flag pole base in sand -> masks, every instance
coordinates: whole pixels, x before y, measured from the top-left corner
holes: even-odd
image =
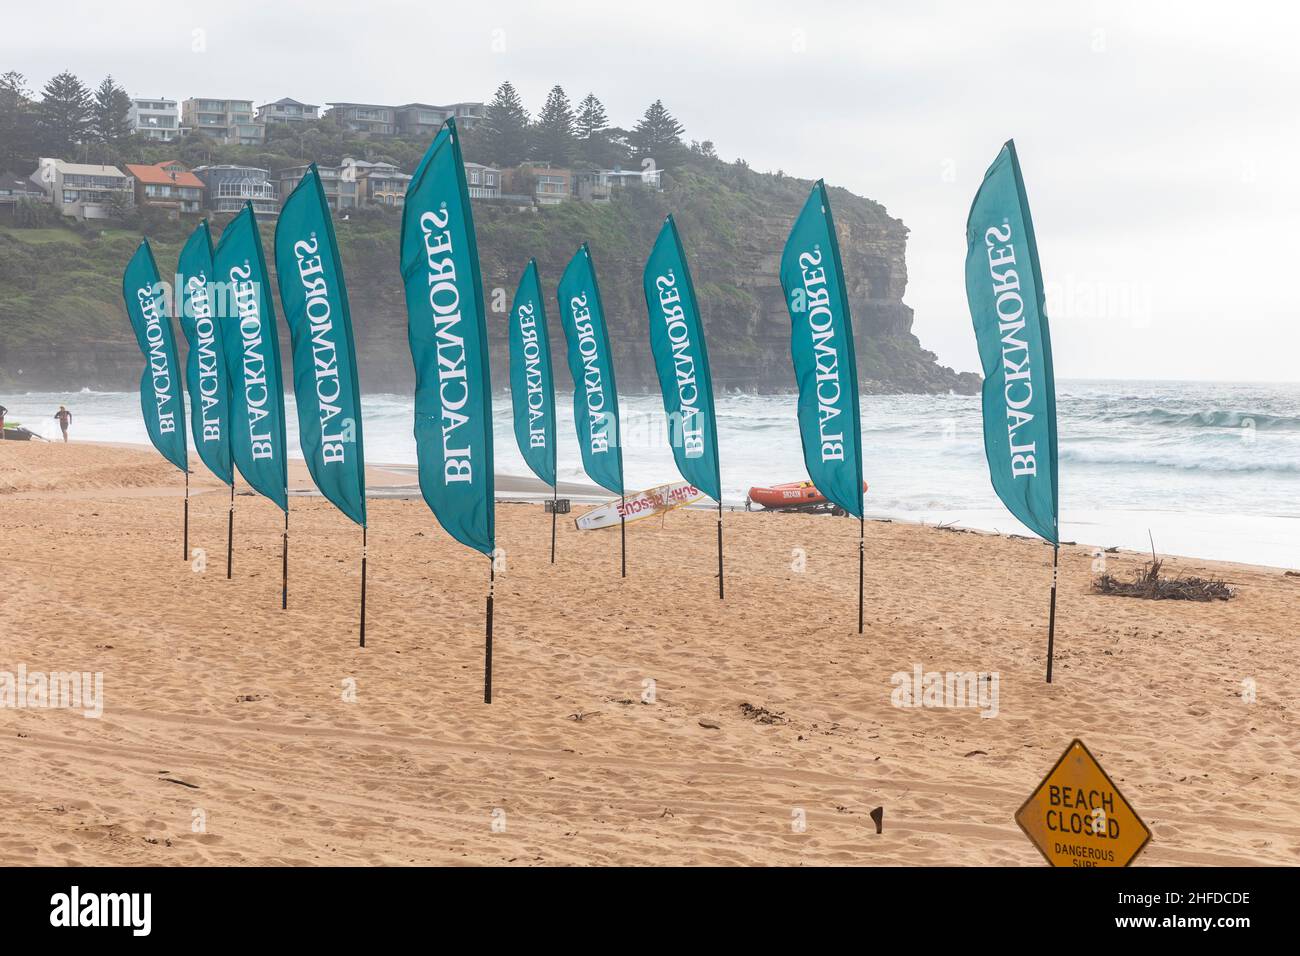
[[[1046,683],[1052,683],[1054,647],[1054,634],[1056,610],[1059,561],[1059,544],[1054,545],[1053,566],[1049,619],[1049,629],[1047,653]]]
[[[286,504],[284,522],[284,528],[282,540],[282,610],[287,609],[288,536],[289,537],[288,525],[289,523],[289,512]]]
[[[725,598],[724,575],[723,552],[723,509],[721,500],[719,497],[718,504],[717,536],[718,552],[718,565],[719,599],[722,600]]]
[[[494,592],[495,561],[493,556],[489,556],[490,568],[489,585],[486,602],[485,631],[485,662],[484,685],[484,702],[489,705],[492,701],[492,671]]]
[[[235,508],[235,483],[232,475],[230,494],[230,502],[228,516],[228,537],[227,560],[227,578],[229,581],[232,577],[233,561],[233,527]]]
[[[368,549],[367,542],[367,528],[363,524],[363,542],[361,552],[361,585],[360,608],[359,647],[365,648],[366,616],[366,594]]]
[[[865,515],[861,515],[860,520],[859,559],[859,580],[858,633],[862,634],[864,630],[864,577],[865,555]]]
[[[190,491],[189,472],[186,468],[185,475],[185,490],[184,505],[183,528],[183,560],[188,561],[190,557],[189,546],[189,505]]]

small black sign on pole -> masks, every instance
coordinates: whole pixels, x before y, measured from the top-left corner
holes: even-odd
[[[558,514],[568,514],[571,510],[571,499],[559,499],[556,495],[555,487],[553,485],[553,499],[544,502],[545,511],[552,513],[551,548],[551,563],[555,564],[556,550],[556,526]]]

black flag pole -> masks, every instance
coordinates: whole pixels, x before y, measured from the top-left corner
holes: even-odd
[[[493,639],[493,615],[495,564],[494,556],[489,555],[490,567],[489,585],[486,602],[485,632],[485,663],[484,686],[484,702],[488,704],[492,703],[492,661]]]
[[[1052,581],[1049,620],[1049,631],[1047,653],[1046,682],[1050,684],[1052,680],[1054,645],[1054,633],[1056,610],[1057,590],[1059,559],[1059,544],[1054,544]]]
[[[228,538],[227,561],[227,580],[231,579],[232,575],[233,559],[233,526],[235,507],[235,482],[232,475],[230,501],[228,517]]]
[[[361,585],[359,646],[364,648],[365,644],[367,561],[368,554],[367,539],[367,528],[363,524],[363,542],[361,552]]]
[[[184,507],[183,530],[183,546],[184,550],[183,559],[189,561],[189,494],[190,488],[188,467],[185,471],[185,490]]]
[[[622,562],[621,576],[626,578],[627,573],[625,524],[626,497],[624,493],[621,497],[622,504],[620,508],[620,527]]]
[[[859,561],[859,598],[858,633],[862,634],[864,630],[864,575],[865,553],[865,514],[860,515]]]
[[[719,599],[723,601],[725,592],[724,587],[723,544],[723,539],[722,516],[723,512],[721,499],[719,497],[718,504],[717,536],[718,548],[718,568],[719,590]]]
[[[282,541],[282,609],[287,609],[287,582],[288,560],[287,556],[288,546],[288,535],[289,513],[286,501],[283,536]]]
[[[551,553],[551,563],[554,564],[556,557],[556,537],[557,515],[556,511],[557,493],[557,484],[553,484],[552,513]]]

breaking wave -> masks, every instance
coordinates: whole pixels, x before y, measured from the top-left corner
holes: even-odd
[[[1058,455],[1062,462],[1144,469],[1175,469],[1182,472],[1213,472],[1229,474],[1266,474],[1291,475],[1300,474],[1300,460],[1263,460],[1248,453],[1238,456],[1216,455],[1212,457],[1197,454],[1190,448],[1184,453],[1175,452],[1164,454],[1141,448],[1131,451],[1113,447],[1097,449],[1062,447]]]
[[[1284,415],[1225,409],[1212,409],[1192,411],[1176,411],[1156,408],[1103,413],[1101,417],[1106,420],[1165,426],[1220,428],[1255,428],[1261,430],[1300,430],[1300,415]]]

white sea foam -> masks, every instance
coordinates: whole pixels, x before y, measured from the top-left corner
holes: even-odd
[[[1060,382],[1058,388],[1063,538],[1093,544],[1146,549],[1148,527],[1162,551],[1300,568],[1300,385],[1151,382]],[[1025,534],[993,495],[984,458],[978,396],[865,396],[861,403],[868,514],[929,522],[956,521],[967,526]],[[806,478],[792,396],[728,394],[717,399],[724,497],[741,504],[750,486]],[[73,438],[148,443],[136,393],[74,392],[0,396],[10,415],[48,438],[59,434],[52,415],[61,402],[74,411]],[[627,487],[645,488],[678,476],[665,437],[662,403],[658,395],[624,396],[621,402]],[[415,463],[411,396],[365,393],[365,446],[370,463]],[[573,428],[571,393],[557,395],[559,480],[585,482]],[[496,466],[502,473],[528,473],[514,442],[508,394],[495,399]],[[296,415],[291,395],[286,401],[290,452],[298,455]]]

